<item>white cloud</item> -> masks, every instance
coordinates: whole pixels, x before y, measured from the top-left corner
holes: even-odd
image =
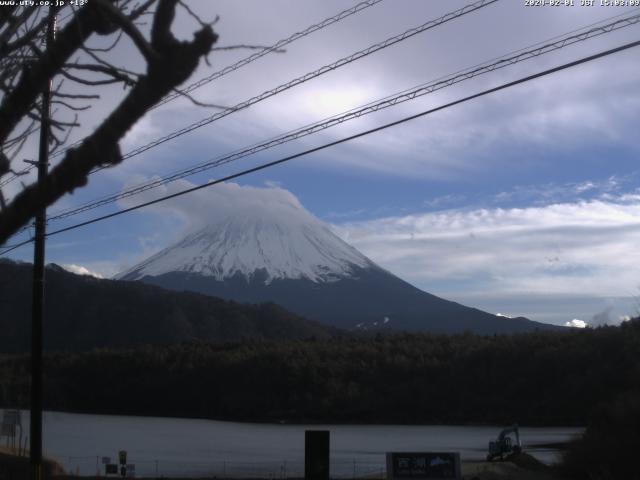
[[[636,203],[640,196],[627,193],[621,193],[624,188],[629,189],[628,185],[637,178],[637,172],[626,175],[613,175],[601,181],[595,181],[567,182],[563,183],[549,182],[544,184],[528,185],[518,185],[494,195],[491,203],[499,205],[511,202],[539,206],[555,203],[568,203],[591,199],[597,199],[619,203]]]
[[[425,290],[448,297],[482,297],[549,296],[572,298],[590,296],[599,298],[632,296],[640,283],[635,266],[640,263],[640,201],[631,202],[625,197],[625,201],[595,200],[522,208],[485,208],[469,210],[449,210],[333,225],[336,233],[380,265]],[[154,251],[177,240],[188,232],[230,214],[241,215],[251,211],[285,210],[290,215],[309,215],[294,194],[273,183],[266,187],[241,186],[234,183],[224,183],[151,207],[160,220],[174,224],[152,240]],[[136,198],[136,203],[194,186],[185,179]],[[610,323],[611,307],[590,312],[592,325]],[[140,258],[149,254],[150,246],[145,241]],[[524,315],[531,315],[531,311],[511,305]],[[131,200],[121,200],[121,207],[128,207]],[[573,315],[585,315],[583,309]]]
[[[104,278],[102,274],[92,271],[85,267],[80,265],[72,264],[62,264],[62,268],[72,273],[80,275],[87,275],[92,276],[98,278]]]
[[[147,208],[164,217],[170,215],[182,222],[182,227],[175,228],[173,233],[179,235],[212,223],[229,215],[236,215],[241,216],[257,210],[267,212],[285,212],[289,215],[299,215],[310,216],[308,212],[301,204],[295,195],[274,183],[270,183],[265,187],[242,186],[236,183],[225,182],[199,190]],[[146,201],[194,187],[193,183],[183,179],[159,187],[132,198],[119,199],[119,206],[125,208]],[[141,179],[137,178],[135,184]],[[156,179],[152,177],[149,181]]]
[[[515,151],[528,161],[536,161],[527,154],[543,147],[558,151],[590,145],[632,144],[640,96],[634,84],[636,66],[632,57],[623,54],[612,60],[586,65],[512,90],[508,90],[354,142],[350,155],[328,155],[323,165],[372,170],[395,176],[457,178],[504,163],[503,150]],[[221,153],[233,150],[397,92],[505,53],[507,44],[517,37],[519,48],[590,23],[609,14],[605,8],[563,16],[546,11],[524,12],[521,5],[506,3],[500,7],[501,29],[486,29],[481,16],[496,15],[494,7],[426,33],[292,89],[194,133],[171,142],[177,153],[182,148],[206,152],[214,148]],[[439,2],[428,7],[418,3],[399,9],[383,4],[287,47],[286,54],[270,55],[256,63],[197,91],[197,98],[231,106],[364,47],[461,6],[464,2]],[[318,140],[328,141],[423,110],[571,59],[616,43],[615,36],[604,36],[571,49],[496,72],[388,110],[347,123],[300,141],[307,146]],[[344,8],[339,2],[322,2],[323,6],[298,10],[288,4],[285,23],[274,7],[255,4],[242,16],[233,3],[216,7],[221,14],[221,42],[242,44],[253,38],[259,45],[289,35],[294,24],[299,29]],[[157,136],[158,127],[165,132],[212,114],[183,102],[177,101],[152,113],[129,133],[126,146]],[[157,170],[159,154],[138,160]],[[259,34],[246,26],[261,18]],[[194,79],[212,73],[203,65]],[[214,70],[227,63],[227,58],[217,53],[220,63]],[[202,161],[209,156],[205,153],[192,161]],[[610,75],[611,65],[615,65],[616,77]],[[459,44],[461,37],[475,40]],[[184,32],[191,31],[192,27],[184,25]]]
[[[541,207],[502,209],[453,210],[348,223],[335,227],[341,236],[375,261],[402,277],[429,291],[448,293],[464,291],[468,294],[495,293],[504,295],[527,294],[593,295],[599,297],[632,295],[640,282],[636,267],[640,262],[640,203],[617,203],[594,200],[587,202],[553,204]]]
[[[425,201],[424,204],[427,208],[439,210],[447,208],[450,208],[454,205],[461,204],[468,199],[464,195],[456,194],[447,194],[430,199]]]
[[[282,182],[277,181],[273,180],[266,180],[264,183],[265,186],[271,188],[283,188]]]
[[[512,151],[538,147],[569,148],[578,145],[622,143],[634,145],[640,94],[635,86],[637,69],[633,52],[628,52],[434,115],[428,120],[415,122],[356,143],[360,154],[330,156],[326,164],[350,165],[400,176],[458,177],[499,164],[501,147],[510,146]],[[440,77],[506,52],[505,44],[520,48],[594,22],[615,13],[608,8],[536,9],[523,9],[520,2],[503,2],[449,23],[283,93],[221,122],[180,138],[152,154],[136,157],[102,174],[109,178],[130,174],[134,167],[156,172],[204,160],[212,150],[229,151],[358,105]],[[290,45],[284,54],[270,55],[199,90],[194,95],[204,101],[232,105],[419,24],[464,5],[465,1],[404,3],[403,8],[385,2]],[[267,45],[345,9],[344,2],[326,1],[300,6],[293,2],[220,2],[212,9],[207,2],[191,2],[205,19],[219,12],[221,19],[216,25],[221,45],[248,44]],[[632,27],[490,75],[391,110],[357,128],[388,121],[522,75],[618,44],[635,33]],[[210,110],[195,108],[183,98],[150,113],[129,132],[122,144],[124,151],[211,114]],[[100,90],[102,98],[91,111],[81,113],[82,127],[73,135],[72,140],[90,132],[126,92],[117,86]],[[246,55],[247,51],[214,52],[211,65],[202,64],[191,80],[202,78]],[[140,57],[128,42],[110,54],[125,66],[134,69],[141,66]],[[173,30],[181,37],[189,37],[197,26],[182,11]],[[199,151],[169,165],[162,158],[173,145],[179,154],[186,146]],[[332,138],[346,134],[342,126],[326,133]],[[8,192],[10,197],[20,185],[11,185]],[[241,118],[229,129],[229,121]]]
[[[588,323],[582,320],[578,319],[574,319],[565,323],[565,326],[569,327],[580,328],[586,328],[588,325]]]
[[[618,323],[610,319],[630,312],[628,306],[640,283],[635,266],[640,263],[640,200],[631,201],[627,195],[620,194],[615,198],[559,203],[523,208],[485,208],[448,210],[332,225],[335,232],[374,261],[398,276],[429,292],[491,311],[511,311],[526,316],[564,324],[567,318],[591,318],[590,324]],[[257,211],[286,211],[288,215],[309,215],[294,194],[272,182],[265,187],[242,186],[234,183],[220,184],[150,207],[155,217],[163,226],[155,235],[140,240],[140,254],[131,257],[131,265],[179,239],[189,232],[229,215],[243,215]],[[135,198],[135,204],[194,186],[189,181],[181,180]],[[128,207],[133,200],[120,201],[120,207]],[[544,309],[552,297],[553,308]]]

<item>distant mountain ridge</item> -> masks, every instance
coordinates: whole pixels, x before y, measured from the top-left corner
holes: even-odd
[[[385,330],[426,331],[442,333],[460,333],[466,331],[483,334],[523,332],[538,329],[555,329],[560,327],[534,322],[524,318],[509,318],[498,316],[443,299],[420,290],[382,268],[334,234],[330,228],[306,210],[293,195],[283,189],[263,189],[259,201],[253,201],[244,206],[241,197],[234,197],[241,205],[232,213],[213,214],[209,224],[117,276],[118,279],[143,282],[178,291],[192,291],[242,302],[273,302],[306,318],[348,330]],[[231,195],[240,187],[227,185]]]
[[[260,272],[256,272],[250,280],[240,274],[221,282],[199,274],[172,272],[155,277],[145,276],[140,281],[173,290],[197,292],[244,303],[274,302],[306,318],[351,331],[377,331],[384,330],[423,331],[438,333],[461,333],[468,331],[479,334],[521,333],[538,329],[547,330],[564,328],[532,321],[522,317],[510,318],[495,315],[440,298],[422,291],[383,270],[363,270],[354,272],[354,276],[330,283],[318,284],[305,279],[293,280],[289,279],[275,280],[266,284]]]
[[[295,315],[274,304],[246,305],[195,293],[167,291],[159,287],[145,284],[99,279],[86,275],[73,274],[54,264],[49,264],[46,271],[44,339],[46,349],[80,351],[102,348],[117,348],[172,344],[188,341],[203,341],[221,343],[255,339],[283,340],[288,339],[327,338],[339,333],[335,330]],[[28,351],[30,346],[31,264],[0,260],[0,353],[15,353]]]

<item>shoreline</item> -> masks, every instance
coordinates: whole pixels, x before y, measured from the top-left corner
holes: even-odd
[[[414,451],[459,451],[466,471],[502,470],[516,467],[498,467],[484,462],[488,442],[496,438],[502,427],[416,426],[342,425],[310,426],[286,424],[254,424],[190,419],[135,417],[45,412],[45,453],[63,466],[66,472],[88,476],[96,474],[100,457],[117,458],[118,450],[127,450],[139,476],[173,478],[187,475],[193,478],[202,476],[222,478],[267,475],[273,478],[301,476],[304,471],[304,430],[309,429],[326,429],[331,431],[331,455],[334,475],[351,478],[375,474],[380,478],[385,452]],[[556,447],[582,432],[575,429],[522,427],[521,438],[526,453],[549,465],[558,464],[561,452]],[[28,412],[23,411],[23,428],[28,428]]]
[[[222,422],[231,423],[276,426],[370,426],[435,427],[462,427],[495,428],[499,430],[503,429],[508,424],[489,422],[429,422],[425,423],[417,422],[363,421],[316,420],[312,419],[293,420],[283,419],[261,419],[243,418],[245,419],[193,416],[167,415],[136,413],[102,412],[74,410],[52,410],[46,409],[42,411],[53,414],[66,414],[100,416],[135,418],[188,420]],[[518,424],[520,428],[570,428],[585,429],[587,425],[568,422],[555,424],[541,423],[526,424],[522,423]],[[536,445],[536,447],[544,447],[555,448],[553,443]],[[0,406],[0,411],[17,408],[4,406]],[[29,408],[19,409],[23,414],[28,415]]]
[[[525,452],[512,457],[504,461],[491,462],[474,460],[462,460],[461,466],[462,480],[505,480],[515,478],[522,480],[546,480],[559,479],[558,469],[544,464]],[[9,472],[18,474],[25,473],[29,470],[29,457],[20,455],[8,448],[0,445],[0,472]],[[107,477],[102,475],[78,475],[63,469],[57,462],[45,458],[44,461],[52,476],[59,480],[72,480],[80,478],[87,480],[99,480]],[[186,478],[197,480],[211,479],[211,475],[205,476],[178,475],[176,476],[160,476],[164,480],[176,480]],[[382,469],[379,474],[353,477],[353,480],[370,480],[377,479],[384,480],[385,476]],[[249,477],[245,477],[241,476],[215,476],[216,480],[248,480]],[[262,477],[258,476],[250,476],[251,480],[273,480],[272,476],[266,475]],[[284,476],[283,479],[296,480],[303,478],[296,476]],[[147,476],[140,476],[137,478],[156,478],[155,474]]]

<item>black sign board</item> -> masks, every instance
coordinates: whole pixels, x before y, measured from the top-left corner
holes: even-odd
[[[305,433],[305,480],[329,480],[330,431],[326,430],[307,430]]]
[[[118,465],[116,464],[106,464],[105,467],[105,471],[106,475],[111,475],[109,474],[116,475],[118,474]]]
[[[460,479],[461,477],[459,452],[409,452],[407,453],[387,453],[387,478],[391,480],[433,480]]]

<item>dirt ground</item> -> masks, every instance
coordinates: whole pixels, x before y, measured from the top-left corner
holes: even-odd
[[[523,453],[507,461],[483,462],[463,462],[462,467],[462,475],[464,480],[563,480],[558,475],[556,470],[541,463],[529,455]]]

